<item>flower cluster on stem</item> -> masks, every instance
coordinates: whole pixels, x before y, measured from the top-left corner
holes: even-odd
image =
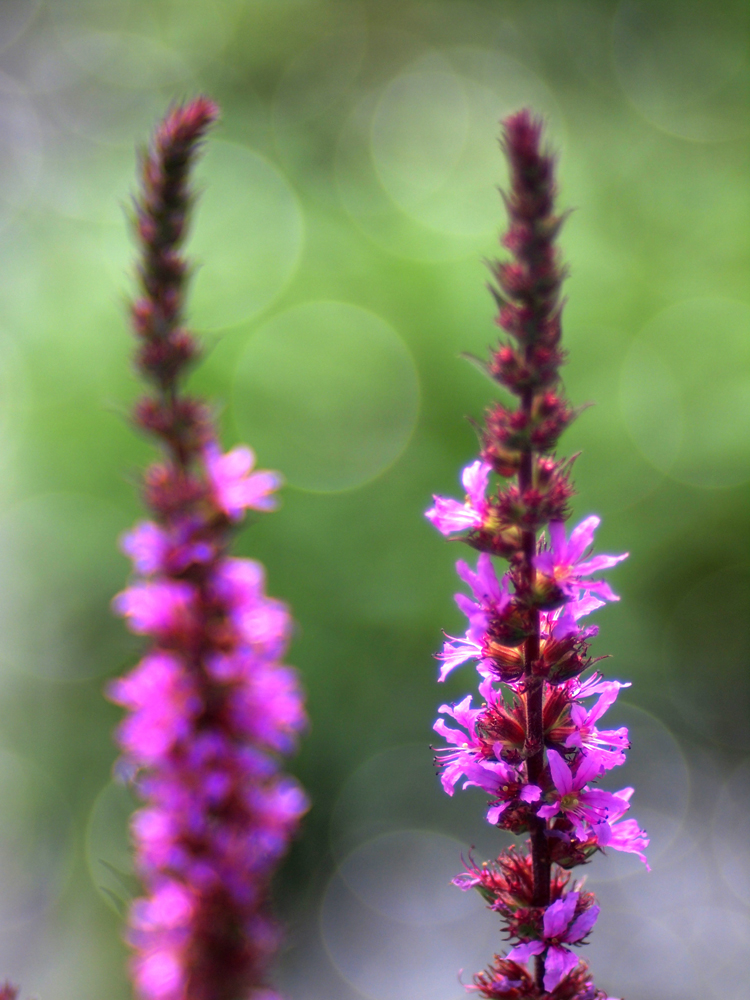
[[[242,446],[222,454],[211,409],[181,387],[187,368],[198,355],[198,344],[182,323],[188,265],[181,252],[192,199],[188,175],[206,132],[218,116],[217,106],[203,97],[173,108],[164,118],[143,158],[141,191],[136,202],[136,231],[141,251],[138,273],[140,293],[131,306],[137,343],[136,368],[152,390],[134,405],[134,423],[159,443],[162,457],[143,476],[143,498],[151,516],[125,535],[122,547],[134,563],[134,578],[113,604],[135,634],[149,636],[150,646],[140,663],[127,675],[109,684],[108,697],[128,711],[116,734],[121,754],[117,772],[133,784],[144,805],[132,817],[136,868],[146,892],[130,906],[128,938],[134,954],[130,965],[136,994],[142,1000],[273,1000],[265,976],[280,934],[269,907],[269,882],[308,804],[299,784],[281,770],[280,756],[291,752],[306,720],[295,671],[281,662],[290,634],[290,616],[284,604],[265,595],[263,567],[255,561],[230,557],[228,548],[246,510],[271,511],[280,476],[254,469],[254,453]]]
[[[443,707],[434,728],[447,744],[436,751],[443,787],[451,796],[457,785],[481,787],[489,795],[488,822],[527,839],[523,847],[506,850],[492,863],[471,866],[453,881],[461,889],[477,888],[502,919],[511,948],[468,988],[491,1000],[544,997],[550,1000],[606,1000],[573,948],[585,944],[600,912],[593,895],[571,880],[570,870],[607,848],[634,853],[645,862],[646,836],[633,818],[624,819],[633,788],[610,793],[595,786],[604,773],[624,763],[629,744],[627,729],[598,729],[598,722],[626,685],[593,672],[589,645],[598,627],[586,623],[591,612],[618,597],[598,575],[627,557],[590,554],[599,517],[588,517],[568,534],[571,462],[556,458],[557,439],[577,415],[564,396],[558,372],[565,359],[561,346],[561,286],[564,275],[555,241],[565,217],[555,213],[555,162],[542,145],[542,124],[525,109],[504,120],[503,145],[510,167],[510,189],[505,198],[510,226],[502,241],[512,260],[494,263],[492,291],[498,308],[497,324],[505,334],[485,366],[489,376],[515,398],[515,405],[495,404],[487,410],[478,459],[463,470],[464,501],[436,496],[427,516],[443,535],[462,539],[480,553],[475,568],[459,560],[456,571],[472,594],[457,593],[456,602],[469,621],[465,635],[447,638],[440,655],[440,681],[461,664],[474,659],[479,675],[480,706],[472,708],[472,696]],[[508,560],[508,571],[498,580],[493,559]]]

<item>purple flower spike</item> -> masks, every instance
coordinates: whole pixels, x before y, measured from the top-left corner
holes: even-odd
[[[503,849],[495,861],[471,866],[453,882],[460,889],[476,888],[502,921],[511,948],[466,988],[487,1000],[612,1000],[594,985],[586,963],[573,950],[585,942],[600,912],[593,895],[571,880],[571,870],[610,848],[635,854],[644,861],[648,838],[634,819],[624,819],[634,789],[607,792],[595,786],[605,772],[624,763],[629,744],[627,728],[601,729],[597,726],[626,683],[601,678],[588,651],[599,627],[584,620],[617,596],[599,575],[627,557],[590,553],[599,518],[589,515],[567,536],[565,524],[574,490],[570,481],[571,461],[556,458],[558,439],[577,414],[565,398],[558,373],[565,356],[561,345],[562,283],[565,273],[555,241],[565,217],[555,212],[555,160],[542,146],[542,122],[522,110],[504,121],[503,144],[510,165],[510,190],[504,195],[511,227],[501,240],[512,259],[491,264],[498,327],[504,332],[485,369],[504,390],[504,401],[490,404],[480,434],[480,456],[462,472],[466,501],[437,497],[426,515],[444,536],[457,536],[479,553],[476,569],[459,559],[455,570],[471,592],[454,595],[468,623],[463,636],[448,636],[439,655],[441,682],[463,663],[474,659],[479,677],[479,707],[473,707],[471,694],[453,706],[443,705],[434,729],[444,741],[434,754],[444,791],[453,797],[457,788],[477,787],[487,795],[487,821],[524,839],[523,846]],[[498,573],[494,558],[508,560],[507,573]]]
[[[286,605],[265,595],[265,572],[259,562],[229,557],[231,539],[246,510],[272,511],[281,478],[276,472],[254,471],[254,452],[241,445],[223,455],[208,406],[182,393],[183,372],[199,350],[182,323],[187,264],[179,254],[191,198],[186,179],[202,137],[217,115],[217,107],[201,97],[169,112],[143,161],[143,189],[137,205],[137,229],[143,255],[138,271],[143,295],[133,305],[133,322],[140,343],[136,368],[154,387],[135,407],[135,422],[159,441],[163,457],[145,473],[143,494],[153,520],[139,523],[120,543],[133,562],[135,578],[112,602],[134,633],[150,637],[151,647],[132,672],[108,685],[108,697],[128,711],[116,733],[121,753],[115,772],[131,781],[143,804],[131,820],[136,866],[145,894],[132,903],[127,940],[132,948],[131,972],[137,1000],[275,1000],[265,978],[281,936],[270,911],[270,880],[309,804],[300,786],[281,770],[280,755],[292,752],[306,721],[296,672],[282,662],[293,626]]]

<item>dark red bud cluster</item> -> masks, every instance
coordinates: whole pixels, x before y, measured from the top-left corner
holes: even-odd
[[[581,960],[576,968],[562,980],[551,994],[546,995],[549,1000],[608,1000],[605,992],[597,989],[593,983],[589,970],[589,966],[585,961]]]
[[[485,755],[489,759],[500,757],[507,763],[517,766],[523,761],[526,738],[526,729],[523,704],[515,697],[508,708],[499,703],[489,704],[476,721],[476,731]]]
[[[0,985],[0,1000],[17,1000],[19,993],[19,988],[15,986],[8,981],[4,985]]]
[[[558,379],[558,370],[565,360],[565,354],[557,348],[543,343],[535,344],[524,353],[508,344],[501,345],[494,354],[488,366],[489,373],[499,384],[503,385],[516,395],[521,395],[527,391],[539,391],[552,386]],[[502,320],[497,321],[503,325]]]
[[[535,485],[523,490],[515,483],[498,492],[497,500],[493,505],[495,515],[499,521],[507,525],[514,525],[523,531],[537,531],[551,520],[566,520],[569,502],[574,490],[564,475],[553,476],[543,485]]]
[[[490,617],[486,632],[489,642],[495,642],[503,646],[516,647],[522,643],[533,633],[534,625],[530,609],[526,604],[514,598],[508,603],[503,611]]]
[[[156,514],[166,519],[174,517],[187,510],[192,509],[206,499],[207,491],[206,484],[198,478],[190,475],[171,465],[157,463],[149,467],[144,476],[143,490],[144,502]]]
[[[549,841],[549,852],[551,860],[560,867],[567,870],[586,864],[600,849],[594,835],[584,842],[571,838],[573,827],[569,820],[558,816],[555,821],[555,828],[550,832]]]
[[[498,502],[491,499],[488,504],[488,515],[482,529],[471,531],[465,539],[469,545],[479,551],[510,560],[522,549],[523,542],[521,529],[517,526],[501,522],[498,512]]]
[[[140,342],[135,361],[139,372],[158,387],[164,399],[175,399],[174,389],[186,367],[197,358],[199,350],[194,338],[179,324],[189,268],[179,249],[186,230],[192,198],[189,186],[190,168],[200,149],[201,140],[218,115],[218,107],[212,102],[202,97],[173,109],[166,117],[142,159],[142,190],[136,205],[136,234],[143,249],[138,275],[143,294],[132,304],[131,311],[133,328]],[[190,413],[174,414],[167,419],[162,403],[143,401],[136,408],[136,423],[163,438],[184,463],[195,447],[200,447],[205,438]]]
[[[134,408],[134,419],[137,425],[149,433],[159,437],[175,449],[182,448],[189,452],[199,451],[214,438],[212,415],[210,408],[201,401],[187,396],[183,396],[172,403],[149,397],[144,397],[137,402]]]
[[[487,970],[474,976],[474,986],[468,988],[487,1000],[607,1000],[606,994],[595,987],[591,979],[587,963],[581,960],[576,968],[564,978],[551,993],[539,989],[525,967],[496,955],[492,966]]]
[[[173,383],[185,367],[195,360],[199,353],[199,348],[194,338],[185,330],[177,328],[167,338],[160,340],[155,338],[147,340],[136,353],[136,363],[140,371],[159,385],[165,387]]]
[[[542,716],[545,745],[553,747],[562,753],[571,753],[565,746],[565,741],[576,730],[572,722],[570,709],[572,700],[566,689],[560,687],[546,688],[544,694],[543,711]]]
[[[471,988],[477,991],[481,997],[491,1000],[537,1000],[539,995],[533,979],[525,967],[496,955],[494,961],[488,970],[478,973],[473,977],[475,986]]]
[[[514,845],[501,853],[494,862],[485,862],[480,866],[472,865],[469,872],[480,880],[476,888],[493,909],[511,909],[515,907],[533,907],[534,892],[533,879],[533,862],[530,854],[524,854]],[[551,878],[551,902],[558,900],[570,881],[570,875],[561,871],[553,871]]]
[[[591,659],[588,655],[589,644],[586,639],[575,635],[570,635],[558,640],[554,639],[541,640],[540,658],[532,666],[533,672],[538,676],[543,676],[550,685],[558,685],[578,676],[586,669],[596,663],[600,658]]]
[[[498,403],[488,409],[481,441],[482,445],[481,458],[492,465],[495,471],[504,476],[516,475],[521,463],[521,452],[533,451],[539,453],[549,452],[554,449],[560,436],[577,415],[564,398],[551,391],[547,391],[534,397],[533,403],[528,412],[522,409],[512,410]]]
[[[528,242],[520,234],[513,242],[527,251],[527,260],[519,259],[509,262],[495,262],[492,266],[492,272],[502,293],[536,311],[542,306],[545,313],[549,313],[551,307],[556,301],[558,290],[565,275],[557,264],[557,254],[553,247],[545,245],[545,237],[535,238]],[[543,335],[541,325],[533,327],[533,340]]]
[[[219,117],[219,109],[215,103],[204,97],[199,97],[184,105],[176,107],[168,114],[155,134],[153,146],[143,158],[142,169],[142,198],[139,208],[139,225],[143,221],[139,233],[148,247],[158,253],[159,248],[177,245],[183,237],[186,226],[186,209],[190,200],[188,177],[192,163],[200,148],[200,144],[208,129]]]
[[[482,658],[484,662],[489,664],[493,674],[498,680],[507,683],[511,683],[520,679],[524,672],[524,659],[522,650],[518,647],[511,647],[497,642],[486,636],[482,652]]]

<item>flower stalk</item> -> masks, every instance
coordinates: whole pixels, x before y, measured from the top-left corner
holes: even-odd
[[[131,821],[136,869],[146,891],[130,907],[128,937],[132,950],[131,973],[138,1000],[274,1000],[277,995],[267,986],[267,970],[280,938],[270,907],[270,879],[308,805],[300,786],[281,771],[281,756],[292,751],[306,722],[296,674],[281,662],[292,627],[287,607],[265,595],[263,566],[251,560],[232,558],[229,546],[247,510],[272,511],[281,479],[275,472],[253,471],[254,453],[244,445],[222,454],[211,407],[184,391],[184,375],[200,353],[197,342],[183,324],[188,265],[182,251],[193,199],[189,175],[206,133],[218,116],[218,107],[202,96],[169,111],[142,158],[141,189],[135,205],[135,227],[141,254],[137,272],[140,289],[130,311],[137,341],[136,368],[152,389],[133,407],[134,424],[158,443],[162,456],[143,475],[143,500],[151,516],[123,537],[122,548],[132,560],[136,577],[112,604],[134,633],[150,637],[148,652],[132,671],[109,685],[108,697],[128,711],[116,734],[121,752],[116,774],[132,783],[143,804]]]
[[[559,437],[577,415],[564,396],[559,373],[565,357],[561,347],[562,282],[565,276],[555,241],[565,218],[555,212],[555,160],[542,146],[542,123],[524,109],[503,122],[503,147],[510,165],[510,186],[505,198],[510,225],[502,241],[512,260],[492,264],[498,327],[506,333],[485,366],[488,375],[517,401],[515,405],[491,404],[480,434],[480,457],[463,471],[464,502],[436,496],[427,516],[444,535],[460,538],[480,553],[475,571],[460,560],[456,569],[473,594],[455,596],[470,625],[462,638],[448,637],[440,654],[440,680],[469,659],[477,662],[481,708],[471,708],[472,697],[439,709],[462,728],[453,729],[440,717],[434,727],[448,745],[436,751],[444,789],[452,795],[457,784],[479,786],[489,794],[488,822],[528,839],[523,849],[512,848],[481,868],[473,864],[453,881],[462,889],[477,888],[501,918],[513,947],[467,988],[489,999],[608,1000],[569,946],[584,945],[600,911],[593,898],[568,872],[607,847],[642,855],[649,841],[634,819],[623,820],[633,788],[611,793],[592,787],[608,770],[624,763],[628,730],[599,730],[596,724],[624,685],[587,672],[598,662],[587,654],[597,628],[581,621],[607,601],[618,599],[606,582],[592,576],[619,563],[625,556],[589,555],[599,517],[588,517],[567,536],[565,524],[574,490],[570,479],[572,460],[558,460],[555,451]],[[498,580],[493,559],[507,559],[508,571]],[[534,975],[525,966],[533,959]],[[598,696],[588,709],[585,700]]]

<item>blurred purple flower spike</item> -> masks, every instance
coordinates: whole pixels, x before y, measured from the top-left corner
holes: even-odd
[[[201,97],[169,111],[142,160],[142,188],[136,204],[136,227],[142,253],[138,274],[142,293],[131,308],[139,345],[135,366],[154,390],[135,405],[134,423],[159,441],[163,458],[144,473],[143,496],[154,520],[139,523],[121,542],[133,562],[136,579],[112,601],[135,634],[150,636],[150,650],[128,675],[109,684],[108,697],[128,711],[116,734],[122,755],[115,771],[131,780],[144,805],[132,819],[136,868],[146,892],[130,906],[128,939],[133,951],[131,970],[137,998],[149,1000],[278,1000],[265,979],[281,935],[268,903],[270,879],[309,804],[299,784],[281,771],[279,755],[291,752],[306,721],[296,673],[281,663],[292,629],[286,605],[265,595],[263,568],[256,562],[228,557],[232,537],[246,510],[273,511],[281,478],[276,472],[254,471],[255,455],[244,445],[222,454],[210,408],[181,389],[185,369],[199,354],[197,343],[182,325],[187,264],[180,252],[192,199],[188,176],[204,135],[219,115],[213,102]]]

